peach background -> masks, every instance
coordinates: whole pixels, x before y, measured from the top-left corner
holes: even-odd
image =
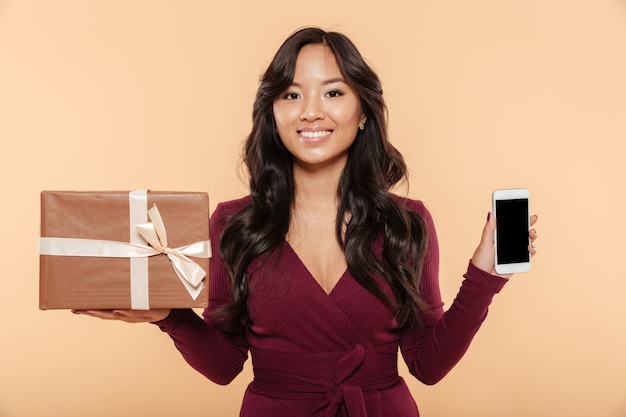
[[[626,176],[626,6],[621,0],[438,1],[403,1],[323,0],[313,3],[237,1],[4,0],[0,2],[0,179],[2,192],[0,256],[3,268],[0,291],[0,417],[65,416],[236,416],[243,392],[251,377],[250,367],[228,387],[219,387],[204,379],[184,363],[168,338],[154,326],[101,322],[62,311],[38,311],[38,262],[39,192],[44,189],[104,189],[207,190],[213,204],[246,192],[237,172],[239,146],[250,128],[250,109],[258,77],[283,39],[297,27],[314,24],[349,34],[382,77],[390,110],[392,137],[412,168],[410,195],[425,200],[437,221],[442,251],[442,291],[447,304],[452,301],[481,230],[494,188],[524,186],[531,190],[532,210],[540,215],[540,252],[530,273],[516,276],[494,302],[490,315],[464,359],[442,382],[430,388],[408,379],[423,416],[585,416],[626,417],[626,303],[624,183]]]

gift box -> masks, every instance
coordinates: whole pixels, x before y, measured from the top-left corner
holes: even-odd
[[[139,190],[128,192],[115,192],[42,191],[41,196],[40,284],[40,309],[141,309],[206,307],[208,303],[208,276],[210,251],[208,194],[196,192],[159,192]]]

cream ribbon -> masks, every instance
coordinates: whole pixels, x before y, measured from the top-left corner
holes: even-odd
[[[204,287],[202,280],[206,275],[206,271],[188,257],[205,258],[211,258],[211,249],[209,240],[197,242],[176,248],[169,248],[166,230],[159,211],[156,205],[146,211],[147,192],[143,190],[130,192],[130,214],[131,220],[130,243],[116,241],[92,239],[40,237],[40,255],[98,257],[129,258],[131,262],[131,309],[149,310],[148,291],[148,269],[147,258],[156,255],[165,254],[169,259],[175,272],[194,301]],[[137,223],[147,216],[151,222]]]

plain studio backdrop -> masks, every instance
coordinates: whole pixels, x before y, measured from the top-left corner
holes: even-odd
[[[284,38],[300,26],[315,25],[348,33],[381,77],[389,107],[392,142],[404,153],[411,172],[408,195],[424,200],[436,220],[441,246],[441,286],[447,306],[453,301],[489,210],[491,192],[497,188],[527,187],[531,195],[531,211],[540,215],[538,249],[531,273],[517,275],[494,300],[488,317],[462,362],[438,385],[425,387],[401,369],[424,416],[626,417],[626,197],[626,4],[620,0],[334,1],[296,3],[292,1],[0,0],[0,180],[1,184],[0,249],[2,276],[0,283],[0,407],[1,417],[147,416],[234,417],[252,375],[249,361],[242,375],[227,387],[213,385],[186,365],[167,336],[153,326],[97,321],[65,311],[38,310],[39,191],[44,190],[129,190],[141,188],[210,192],[211,211],[218,202],[243,195],[247,189],[238,172],[240,147],[251,126],[251,107],[259,76]]]

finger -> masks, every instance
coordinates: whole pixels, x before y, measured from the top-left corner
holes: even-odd
[[[472,263],[478,268],[486,272],[491,273],[493,272],[494,257],[494,231],[496,222],[494,217],[489,212],[487,216],[487,221],[483,229],[480,242],[476,248],[472,257]]]
[[[113,310],[71,310],[75,314],[79,314],[102,319],[107,320],[115,320],[119,318],[113,312]]]
[[[481,245],[494,245],[494,232],[496,225],[496,220],[494,216],[489,212],[487,216],[487,221],[483,229],[481,240]]]
[[[532,243],[533,242],[534,242],[538,236],[536,229],[535,230],[534,228],[529,231],[529,237]]]
[[[138,316],[132,314],[126,313],[122,313],[126,310],[72,310],[73,313],[78,314],[83,314],[91,317],[98,318],[104,320],[113,320],[122,321],[130,323],[134,323],[142,321]]]
[[[535,255],[537,253],[537,249],[536,245],[535,245],[531,243],[531,244],[528,245],[528,250],[531,255],[531,257]]]
[[[113,310],[113,314],[118,318],[116,319],[132,323],[136,323],[143,322],[152,321],[153,317],[150,310]]]
[[[533,226],[538,220],[538,216],[536,215],[531,215],[530,218],[530,226]]]

